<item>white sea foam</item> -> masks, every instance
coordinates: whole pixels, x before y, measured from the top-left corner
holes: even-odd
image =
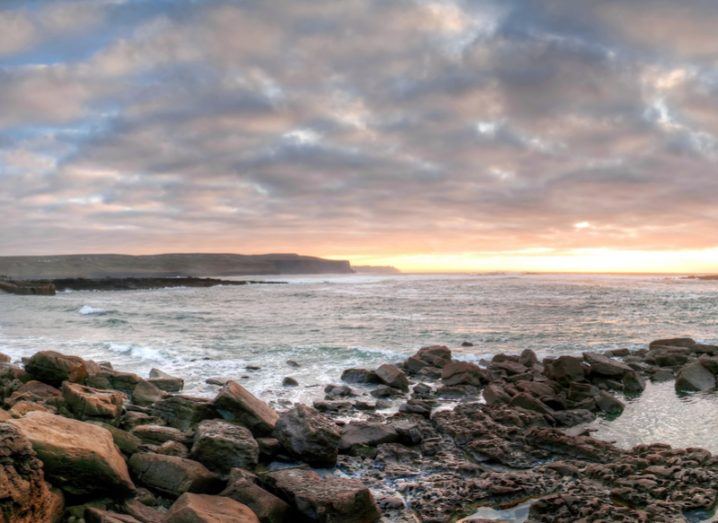
[[[77,311],[82,315],[102,315],[107,313],[106,309],[98,308],[88,305],[84,305]]]

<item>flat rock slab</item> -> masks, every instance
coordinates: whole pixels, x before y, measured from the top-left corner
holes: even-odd
[[[67,492],[80,495],[105,492],[115,495],[123,495],[135,490],[124,459],[114,443],[112,435],[109,431],[96,425],[62,417],[50,413],[34,411],[21,418],[8,421],[27,437],[43,463],[47,477],[53,483]]]

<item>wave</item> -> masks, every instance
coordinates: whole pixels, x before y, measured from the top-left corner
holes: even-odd
[[[84,305],[77,311],[82,315],[103,315],[108,313],[105,309],[93,307],[89,305]]]
[[[142,360],[147,360],[159,362],[167,361],[168,359],[163,353],[163,351],[152,347],[144,346],[133,344],[109,342],[104,344],[104,349],[116,354],[118,354]]]

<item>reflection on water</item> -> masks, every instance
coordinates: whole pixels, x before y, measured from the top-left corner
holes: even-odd
[[[526,521],[529,515],[530,507],[534,500],[531,500],[507,509],[495,509],[488,507],[480,507],[475,513],[468,517],[460,520],[456,523],[471,523],[477,521],[494,521],[501,522],[522,523]]]
[[[626,407],[621,416],[611,421],[600,419],[588,426],[598,429],[592,435],[597,438],[615,442],[619,447],[630,448],[638,444],[657,443],[666,443],[676,447],[701,447],[718,454],[718,393],[699,393],[683,396],[676,395],[673,381],[659,383],[648,383],[642,395],[634,399],[625,399]]]

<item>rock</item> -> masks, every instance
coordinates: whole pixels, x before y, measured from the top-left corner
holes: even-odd
[[[551,416],[553,415],[553,410],[537,398],[527,393],[519,393],[511,399],[510,404],[514,406],[537,412]]]
[[[436,401],[428,400],[414,399],[410,399],[406,402],[399,406],[399,412],[405,413],[418,414],[425,417],[430,417],[431,412]]]
[[[347,424],[342,430],[339,448],[346,451],[356,446],[376,446],[382,443],[390,443],[398,441],[399,435],[394,427],[386,424],[373,422],[354,421]]]
[[[172,376],[158,369],[154,368],[150,370],[148,382],[152,384],[161,390],[172,393],[181,391],[184,386],[184,379]]]
[[[393,387],[386,385],[380,385],[373,390],[369,392],[373,397],[380,398],[397,397],[401,397],[404,395],[402,391]]]
[[[131,429],[131,433],[140,439],[144,442],[149,444],[160,445],[168,441],[176,441],[184,444],[188,443],[192,440],[182,431],[173,427],[149,424],[150,425],[140,425]]]
[[[625,374],[622,379],[622,383],[624,391],[628,394],[636,394],[642,392],[645,388],[645,381],[637,372],[633,371]]]
[[[217,417],[217,412],[210,401],[204,398],[198,398],[180,395],[171,395],[153,404],[151,412],[155,415],[160,417],[169,425],[183,431],[187,431],[203,420]]]
[[[696,344],[695,340],[688,338],[674,338],[670,339],[661,339],[653,341],[649,344],[649,351],[658,347],[678,347],[693,348]]]
[[[511,400],[512,397],[503,387],[496,383],[490,383],[484,388],[483,392],[483,396],[486,403],[490,405],[499,404],[508,404]]]
[[[137,519],[142,523],[165,523],[165,514],[141,502],[137,497],[124,502],[122,508],[127,514]],[[151,496],[153,496],[148,491],[144,491]]]
[[[339,398],[343,398],[356,396],[356,394],[348,385],[343,385],[329,384],[324,388],[325,395],[325,399],[329,400],[333,400]]]
[[[381,515],[377,505],[369,489],[357,480],[328,476],[323,478],[313,471],[299,468],[281,470],[267,474],[267,479],[282,496],[293,504],[304,518],[321,523],[372,523],[380,520]]]
[[[445,365],[442,370],[441,379],[444,384],[449,386],[458,385],[469,385],[480,386],[488,381],[486,371],[474,363],[458,361],[454,361]]]
[[[137,451],[142,442],[138,437],[126,431],[104,422],[100,421],[90,421],[88,422],[108,430],[111,434],[114,442],[123,454],[130,455]]]
[[[257,516],[245,505],[227,497],[202,494],[187,493],[178,498],[168,512],[164,523],[259,523]]]
[[[43,476],[43,466],[32,447],[30,441],[15,427],[6,423],[0,423],[0,477],[0,513],[4,522],[11,523],[30,523],[49,522],[58,520],[62,512],[62,497],[58,494],[51,491]]]
[[[285,502],[256,484],[252,475],[240,469],[233,469],[230,475],[227,488],[219,495],[231,498],[248,506],[255,514],[261,523],[282,523],[289,521],[288,516],[290,509],[289,505]]]
[[[106,391],[100,390],[74,383],[64,382],[62,385],[62,390],[63,396],[68,407],[79,419],[96,418],[106,418],[115,419],[120,416],[125,398],[123,393],[116,391]]]
[[[259,456],[259,445],[247,428],[221,420],[204,420],[197,427],[191,452],[192,457],[212,470],[226,472],[235,467],[252,467],[257,465]]]
[[[351,368],[343,371],[341,376],[341,380],[350,383],[355,383],[374,384],[381,383],[381,381],[375,372],[367,369],[355,368]]]
[[[523,374],[527,372],[528,368],[519,362],[506,359],[499,361],[492,361],[489,367],[491,371],[502,371],[509,376]]]
[[[92,507],[88,507],[84,513],[84,520],[88,523],[144,523],[139,520],[127,514],[121,514]]]
[[[239,384],[230,380],[220,391],[214,401],[214,406],[222,417],[230,421],[235,421],[248,428],[257,436],[262,436],[271,434],[277,422],[278,416],[275,410],[252,394]]]
[[[217,475],[211,472],[202,464],[192,460],[180,457],[164,455],[153,453],[136,453],[129,459],[129,465],[134,477],[136,477],[138,482],[151,489],[166,495],[176,497],[186,492],[211,493],[217,492],[224,486]]]
[[[587,352],[583,354],[584,360],[588,363],[590,373],[605,376],[614,376],[621,377],[628,373],[633,372],[633,369],[624,363],[620,361],[609,358],[600,354]]]
[[[33,378],[58,388],[64,380],[76,383],[83,383],[88,375],[86,363],[81,357],[64,355],[54,351],[42,351],[35,354],[26,362],[25,367],[26,372]]]
[[[176,456],[188,459],[190,452],[186,445],[177,441],[166,441],[154,450],[156,453],[171,456]]]
[[[619,400],[610,394],[604,391],[599,391],[595,399],[596,405],[604,412],[610,415],[617,415],[621,413],[624,408],[624,404]]]
[[[287,451],[297,458],[311,465],[320,466],[332,466],[336,465],[338,447],[341,436],[340,432],[336,424],[312,408],[298,403],[294,408],[282,414],[276,424],[274,434]]]
[[[298,368],[302,366],[297,362],[295,360],[291,360],[291,359],[286,361],[286,364],[291,367],[296,368]]]
[[[144,380],[139,375],[128,372],[124,372],[102,367],[99,367],[90,371],[85,383],[86,385],[100,389],[111,389],[120,391],[131,397],[135,388]]]
[[[21,401],[28,401],[34,403],[38,403],[55,407],[59,407],[63,402],[62,392],[56,388],[36,380],[31,380],[22,385],[10,395],[5,402],[10,407]]]
[[[536,366],[539,362],[538,358],[536,354],[533,350],[529,349],[524,349],[521,353],[518,360],[521,364],[527,367],[531,368]]]
[[[378,378],[386,385],[404,391],[408,391],[409,382],[404,372],[395,365],[389,364],[384,364],[377,368],[375,372]]]
[[[675,388],[677,392],[706,391],[715,389],[716,385],[716,377],[697,360],[682,367],[679,371],[676,377]]]
[[[422,348],[413,356],[429,366],[441,369],[452,360],[452,354],[450,349],[445,346],[435,345]],[[461,345],[464,346],[474,346],[472,345]]]
[[[31,412],[22,418],[8,421],[27,437],[43,463],[47,477],[57,486],[70,493],[79,495],[103,492],[114,495],[122,496],[135,490],[124,459],[115,445],[111,434],[108,430],[92,424],[74,420],[43,412]]]
[[[153,404],[165,398],[166,393],[148,381],[142,380],[134,388],[132,392],[132,402],[137,405],[148,406]]]
[[[475,346],[474,345],[474,344],[470,342],[466,341],[462,341],[460,345],[460,346],[466,348]]]
[[[552,360],[544,359],[544,374],[550,379],[563,383],[579,380],[583,380],[585,376],[586,368],[583,364],[581,359],[577,357],[564,355]]]
[[[288,376],[283,379],[282,384],[283,386],[288,387],[295,387],[299,385],[298,381],[294,378]]]

